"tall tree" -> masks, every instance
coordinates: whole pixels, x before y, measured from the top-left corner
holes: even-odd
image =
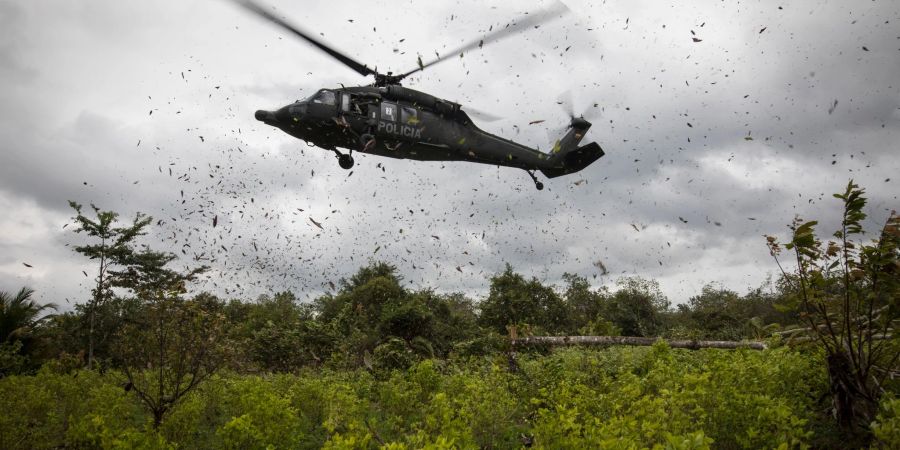
[[[186,395],[216,371],[222,362],[222,326],[224,319],[221,301],[210,295],[199,295],[190,301],[181,298],[186,292],[186,285],[209,268],[204,266],[180,272],[167,266],[177,258],[173,254],[153,251],[146,248],[123,256],[117,260],[123,266],[120,270],[110,271],[113,286],[127,289],[133,293],[140,306],[123,317],[125,324],[119,329],[113,354],[128,378],[128,389],[133,390],[152,413],[155,427],[160,425],[166,413]]]
[[[775,237],[767,236],[768,246],[790,287],[788,298],[790,306],[796,308],[808,327],[796,330],[817,343],[824,350],[831,387],[835,417],[843,428],[864,441],[869,423],[873,422],[885,380],[897,373],[900,356],[900,339],[895,331],[900,324],[900,216],[892,211],[877,239],[870,242],[862,242],[865,199],[863,190],[850,180],[844,192],[833,195],[843,203],[841,228],[832,235],[835,239],[824,243],[815,235],[816,222],[794,219],[792,240],[783,247],[792,251],[797,269],[791,273],[785,271],[778,258],[783,248]]]
[[[126,260],[133,257],[135,240],[146,233],[145,228],[153,221],[150,217],[137,213],[130,226],[117,226],[118,214],[112,211],[104,211],[92,204],[95,218],[89,218],[82,213],[82,205],[70,200],[69,205],[77,212],[74,220],[77,225],[75,233],[83,233],[93,240],[91,244],[77,246],[73,249],[98,263],[97,274],[86,309],[88,324],[88,368],[94,366],[96,333],[98,310],[113,297],[114,277],[110,272],[117,267],[123,267]]]

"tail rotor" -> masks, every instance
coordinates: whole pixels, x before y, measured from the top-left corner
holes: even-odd
[[[599,115],[598,104],[592,102],[585,107],[580,114],[576,114],[575,103],[571,89],[567,89],[560,94],[557,98],[556,103],[569,119],[569,122],[564,126],[548,130],[549,136],[551,140],[559,139],[574,126],[581,125],[594,119]]]
[[[579,147],[580,142],[592,125],[584,116],[593,117],[597,112],[595,102],[588,106],[582,114],[576,116],[572,91],[566,90],[558,97],[557,103],[569,117],[569,124],[552,137],[555,141],[549,155],[548,166],[540,170],[548,179],[580,171],[604,155],[602,148],[595,142],[590,143]]]

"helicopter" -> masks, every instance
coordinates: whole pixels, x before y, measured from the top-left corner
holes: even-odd
[[[393,158],[426,161],[464,161],[524,169],[540,191],[545,187],[535,174],[537,170],[549,179],[581,171],[605,154],[596,142],[578,146],[592,124],[572,113],[564,135],[554,143],[549,154],[484,131],[475,125],[467,111],[477,116],[473,109],[426,93],[402,86],[401,82],[407,77],[435,64],[490,42],[535,27],[568,11],[564,4],[558,2],[552,8],[525,16],[445,54],[425,63],[418,56],[417,67],[401,74],[381,73],[338,51],[299,27],[291,24],[251,0],[235,0],[239,5],[304,40],[363,76],[374,76],[374,83],[364,86],[320,89],[310,96],[272,111],[257,110],[254,119],[274,127],[310,145],[334,152],[340,167],[349,170],[354,166],[353,151]]]

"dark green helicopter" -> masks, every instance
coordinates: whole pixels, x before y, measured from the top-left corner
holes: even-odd
[[[592,123],[573,114],[566,134],[555,143],[548,154],[483,131],[476,126],[461,105],[418,91],[401,86],[401,80],[447,58],[439,56],[426,64],[418,57],[418,67],[398,75],[379,73],[343,54],[249,0],[237,1],[240,5],[305,40],[362,75],[376,77],[373,85],[319,90],[308,98],[288,105],[274,111],[258,110],[255,115],[257,120],[280,129],[292,136],[324,149],[334,151],[341,168],[350,169],[354,166],[353,151],[395,158],[429,161],[465,161],[525,169],[539,190],[544,188],[533,172],[540,170],[548,179],[578,172],[605,154],[597,143],[578,146]],[[528,15],[513,23],[498,29],[445,55],[460,55],[483,44],[528,29],[567,11],[564,5],[558,2],[555,8]]]

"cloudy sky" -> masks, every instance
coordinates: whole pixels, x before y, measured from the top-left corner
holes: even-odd
[[[209,264],[213,269],[199,288],[246,300],[274,290],[292,290],[302,298],[314,297],[373,258],[395,263],[411,287],[484,294],[490,278],[508,263],[523,274],[557,285],[565,271],[586,276],[598,287],[632,274],[655,279],[674,303],[685,301],[711,281],[744,293],[778,270],[766,251],[763,234],[785,234],[794,215],[822,220],[824,232],[835,228],[839,211],[832,196],[852,178],[866,188],[873,231],[900,202],[900,4],[894,1],[612,2],[566,1],[571,13],[553,22],[427,69],[405,85],[506,118],[481,125],[487,131],[545,150],[567,119],[557,100],[567,89],[594,125],[584,142],[598,141],[607,155],[581,173],[550,180],[539,193],[523,171],[471,164],[405,161],[359,155],[352,173],[339,168],[334,156],[254,121],[254,110],[279,108],[320,88],[372,82],[225,0],[146,1],[0,1],[0,291],[32,286],[39,300],[68,305],[87,298],[94,266],[71,250],[85,238],[72,234],[70,200],[119,212],[125,220],[140,211],[157,219],[144,243],[180,255],[179,265]],[[266,4],[367,65],[400,72],[416,66],[416,56],[444,52],[524,14],[551,5],[540,1],[321,2],[272,0]],[[604,276],[593,264],[599,260],[610,272]]]

